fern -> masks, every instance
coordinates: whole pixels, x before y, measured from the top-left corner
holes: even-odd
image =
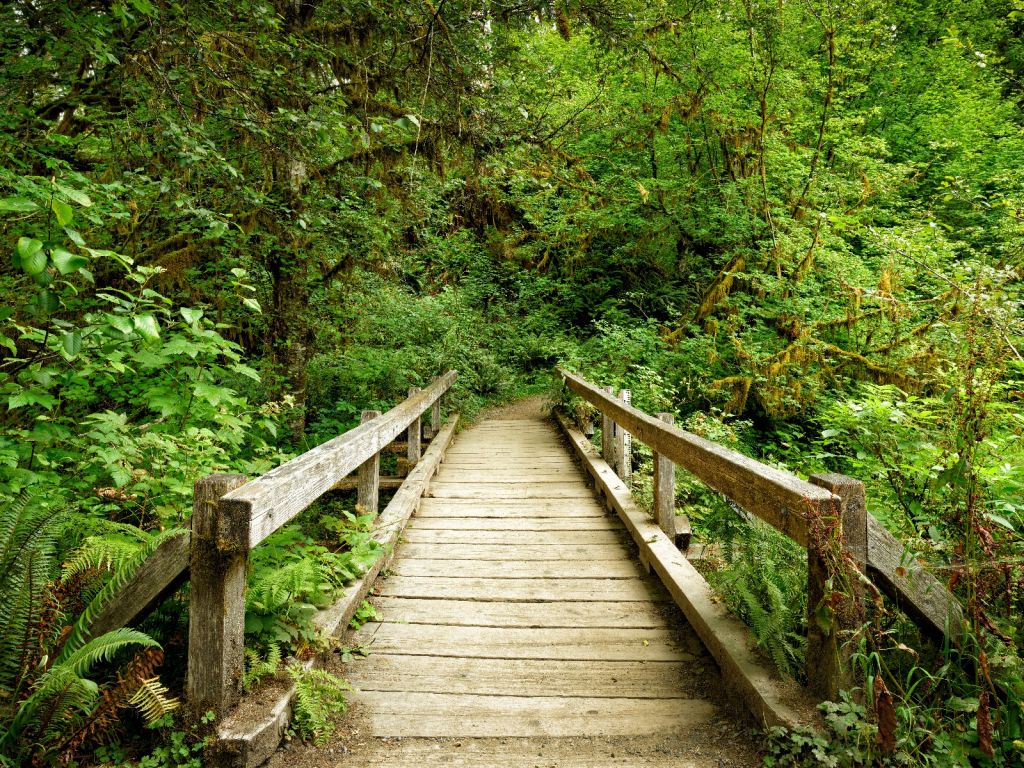
[[[90,636],[89,629],[103,608],[130,579],[140,565],[160,546],[167,540],[188,533],[182,529],[171,529],[146,538],[146,542],[134,552],[126,562],[122,562],[100,591],[93,597],[77,619],[58,659],[63,660],[86,644]],[[103,558],[118,549],[105,546],[87,545],[85,552],[80,548],[78,552],[78,564],[91,563],[96,564],[104,562]],[[65,578],[70,578],[71,572],[65,569]]]
[[[270,643],[265,659],[258,652],[248,647],[244,648],[245,658],[245,668],[242,681],[244,690],[249,691],[253,684],[264,677],[275,674],[282,661],[282,656],[280,645],[276,643]]]
[[[332,716],[346,712],[347,706],[346,693],[353,690],[352,686],[340,677],[321,669],[304,669],[296,664],[286,668],[296,686],[296,694],[293,709],[293,728],[304,739],[310,740],[318,746],[323,745],[333,733]]]
[[[171,698],[167,696],[168,690],[160,681],[159,677],[152,677],[142,681],[138,690],[130,699],[128,703],[136,707],[145,719],[148,725],[151,726],[164,716],[174,711],[181,705],[177,698]]]

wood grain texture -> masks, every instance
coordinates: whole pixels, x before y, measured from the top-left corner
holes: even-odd
[[[413,624],[368,624],[355,635],[355,643],[370,646],[371,655],[380,653],[467,658],[514,659],[518,658],[623,661],[689,661],[692,657],[679,647],[676,633],[663,628],[650,629],[630,628],[544,628],[440,626]]]
[[[593,493],[582,483],[498,483],[494,482],[456,483],[437,481],[432,483],[428,495],[432,498],[452,498],[496,500],[501,499],[593,499]]]
[[[543,628],[566,627],[642,628],[651,629],[664,628],[666,621],[663,604],[653,603],[599,601],[579,603],[533,603],[448,600],[443,601],[414,598],[379,597],[373,601],[383,619],[412,624],[426,624],[463,626]]]
[[[606,510],[592,497],[580,497],[569,500],[531,499],[526,500],[508,499],[477,499],[427,498],[423,500],[416,518],[448,518],[489,517],[506,519],[523,518],[538,518],[581,517],[598,518],[607,517]]]
[[[667,699],[651,701],[619,698],[478,696],[408,692],[400,696],[377,692],[363,692],[353,695],[353,700],[364,703],[373,731],[397,737],[433,737],[457,735],[480,737],[575,736],[653,735],[684,723],[692,726],[713,718],[714,707],[707,702],[689,699]]]
[[[665,456],[689,471],[710,487],[724,494],[744,509],[769,523],[806,548],[808,540],[807,515],[812,508],[825,515],[837,515],[838,499],[827,491],[782,470],[769,466],[674,426],[632,407],[609,395],[580,377],[563,369],[558,370],[567,386],[656,452]]]
[[[285,463],[227,495],[220,501],[231,520],[244,521],[246,538],[251,549],[307,507],[335,484],[377,453],[404,431],[452,385],[457,373],[451,371],[414,396],[384,414]],[[234,539],[234,532],[225,532],[225,538]]]
[[[441,599],[460,599],[507,602],[511,601],[532,602],[609,600],[627,602],[656,600],[661,594],[642,579],[563,578],[513,579],[496,577],[484,578],[459,578],[432,576],[393,576],[380,585],[380,595]]]
[[[555,545],[568,546],[591,544],[622,544],[622,538],[617,531],[596,530],[572,531],[552,531],[541,540],[521,531],[469,531],[447,530],[425,530],[417,528],[408,528],[405,534],[405,541],[412,543],[447,545],[472,545],[477,546],[496,545],[512,545],[549,547]]]
[[[524,531],[536,534],[546,531],[624,530],[619,521],[606,515],[598,516],[589,516],[582,517],[420,517],[415,522],[415,528],[420,529],[449,530],[491,530]]]
[[[475,659],[381,654],[372,668],[362,664],[349,664],[346,670],[346,679],[362,691],[417,692],[504,696],[513,690],[516,696],[537,697],[579,696],[608,698],[671,699],[690,698],[685,693],[688,673],[692,674],[692,662],[660,662],[524,659]]]
[[[624,539],[618,534],[612,537],[615,541],[601,544],[538,544],[534,545],[504,544],[490,545],[476,544],[472,541],[465,542],[464,546],[440,546],[438,542],[426,543],[411,543],[417,532],[407,528],[402,552],[403,556],[453,560],[472,559],[503,561],[512,560],[535,561],[562,560],[608,560],[622,557]]]
[[[498,564],[489,560],[415,559],[403,556],[392,568],[392,573],[397,576],[418,577],[525,579],[531,580],[560,579],[637,579],[642,575],[638,565],[625,559],[605,560],[579,560],[567,562],[547,561],[536,562],[524,561],[511,561]]]

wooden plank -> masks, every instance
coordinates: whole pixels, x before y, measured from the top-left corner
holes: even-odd
[[[583,661],[538,659],[471,659],[430,656],[395,655],[374,653],[368,659],[347,665],[344,672],[345,679],[362,691],[393,692],[400,696],[413,692],[506,696],[512,691],[517,696],[541,697],[564,696],[614,698],[659,699],[689,698],[685,693],[688,673],[692,675],[692,662]]]
[[[468,546],[475,544],[476,535],[465,537],[467,546],[442,547],[435,543],[417,543],[410,540],[416,538],[408,528],[405,537],[408,543],[402,545],[402,556],[458,560],[462,559],[543,561],[550,560],[599,560],[621,558],[623,549],[623,544],[620,536],[616,535],[616,541],[599,544],[528,545],[516,544],[484,545]]]
[[[422,544],[466,544],[483,546],[492,544],[524,546],[582,545],[589,544],[613,544],[622,545],[622,537],[615,531],[550,531],[542,537],[531,537],[528,533],[516,531],[468,531],[424,530],[410,527],[405,534],[405,542]]]
[[[387,621],[417,624],[463,626],[543,628],[570,627],[640,628],[663,629],[666,621],[661,604],[655,603],[598,601],[574,603],[546,603],[490,602],[447,600],[442,601],[418,598],[379,597],[373,600],[380,616]]]
[[[692,657],[679,648],[676,633],[664,629],[618,628],[533,628],[438,626],[415,624],[370,623],[354,634],[354,645],[369,645],[371,653],[398,653],[411,655],[501,659],[571,659],[585,661],[688,661]]]
[[[633,736],[654,735],[678,728],[682,722],[691,727],[710,722],[715,713],[715,707],[708,702],[690,699],[667,699],[645,700],[621,698],[476,696],[424,693],[406,693],[400,696],[381,692],[362,692],[353,695],[353,700],[362,703],[372,732],[377,736],[402,737],[426,737]]]
[[[522,518],[498,517],[451,517],[433,516],[417,517],[413,527],[423,530],[514,530],[538,533],[546,531],[563,530],[625,530],[617,519],[606,515],[602,516],[572,517],[526,517]]]
[[[128,581],[107,601],[91,624],[89,633],[91,637],[98,637],[107,632],[133,624],[157,606],[159,602],[183,581],[189,566],[191,532],[183,529],[179,533],[166,540],[137,568]]]
[[[565,456],[555,458],[543,458],[539,459],[525,458],[517,460],[514,465],[515,469],[519,471],[527,471],[535,469],[542,470],[554,470],[563,471],[578,470],[578,465]],[[508,461],[496,462],[494,457],[464,456],[447,460],[444,467],[468,470],[486,468],[494,469],[495,465],[502,466],[512,466]]]
[[[438,473],[437,477],[438,481],[453,482],[475,481],[482,478],[492,482],[542,482],[555,480],[559,481],[585,481],[585,477],[576,467],[560,469],[537,468],[533,469],[521,469],[517,467],[486,467],[470,468],[445,465]]]
[[[964,615],[960,603],[942,583],[917,562],[916,558],[873,516],[867,515],[868,549],[867,554],[869,576],[896,605],[916,623],[935,637],[947,635],[953,644],[960,644]]]
[[[582,483],[576,484],[549,483],[532,485],[516,484],[486,483],[468,484],[439,482],[435,481],[431,485],[427,495],[434,498],[497,499],[556,499],[593,498],[593,492]]]
[[[358,750],[344,755],[343,768],[426,768],[478,768],[485,767],[516,768],[557,768],[562,765],[577,768],[658,768],[720,768],[724,766],[753,765],[760,763],[736,763],[733,746],[722,751],[715,745],[709,745],[693,736],[694,743],[681,751],[677,749],[640,750],[632,743],[627,749],[603,739],[466,739],[456,742],[462,745],[454,749],[447,749],[435,739],[402,739],[395,742],[374,740],[368,751]],[[678,728],[672,732],[678,736]]]
[[[401,486],[406,477],[378,476],[378,481],[376,486],[377,490],[396,490]],[[350,477],[341,480],[333,485],[331,490],[338,491],[343,491],[358,490],[362,481],[361,477]],[[368,511],[370,508],[363,505]],[[376,458],[379,460],[379,454]]]
[[[621,518],[641,552],[641,559],[650,565],[718,664],[725,684],[745,705],[759,723],[792,727],[816,722],[815,704],[798,685],[781,681],[765,667],[751,649],[748,630],[713,594],[706,580],[678,550],[675,545],[633,501],[627,489],[608,464],[598,456],[586,437],[573,426],[564,415],[558,413],[558,420],[575,451]]]
[[[607,512],[590,494],[590,498],[579,497],[558,502],[545,499],[524,499],[520,500],[498,499],[424,498],[417,516],[419,518],[449,518],[472,517],[517,518],[600,518],[607,517]]]
[[[550,602],[605,601],[609,600],[646,602],[663,598],[663,594],[642,579],[568,578],[531,579],[426,577],[412,576],[393,576],[379,586],[379,594],[387,596],[508,602],[517,601],[545,601]]]
[[[608,395],[578,376],[559,367],[559,371],[568,387],[620,424],[636,438],[689,471],[710,487],[722,493],[749,512],[766,521],[806,548],[808,542],[807,513],[813,509],[826,516],[838,515],[838,499],[831,493],[782,470],[769,466],[674,426],[665,423]]]
[[[566,579],[567,583],[574,579],[639,579],[642,575],[638,566],[629,560],[580,560],[568,562],[546,561],[537,562],[523,561],[496,562],[492,560],[455,560],[411,558],[406,555],[393,566],[392,571],[395,576],[422,577],[521,579]]]
[[[364,514],[376,515],[379,510],[379,492],[383,481],[391,478],[380,478],[380,456],[378,452],[358,467],[356,480],[357,498],[357,504],[361,507]],[[364,424],[380,416],[380,412],[375,410],[363,410],[361,415],[360,423]],[[336,483],[334,488],[338,490],[340,483]]]
[[[457,372],[451,371],[422,391],[384,414],[285,463],[227,495],[221,500],[222,518],[232,530],[219,530],[218,535],[233,541],[239,534],[253,547],[287,522],[402,433],[452,385]]]

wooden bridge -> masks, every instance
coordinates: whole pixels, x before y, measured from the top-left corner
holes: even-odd
[[[364,509],[377,510],[380,485],[398,487],[373,529],[388,553],[314,621],[325,633],[341,637],[361,600],[372,595],[380,616],[345,642],[370,647],[369,657],[346,666],[344,675],[356,686],[354,714],[366,739],[343,765],[635,765],[751,765],[754,752],[736,728],[741,723],[794,725],[813,721],[813,704],[851,685],[846,643],[861,621],[859,568],[927,631],[955,639],[961,616],[956,601],[867,513],[862,483],[830,474],[802,480],[676,428],[667,414],[652,416],[630,407],[627,391],[617,396],[563,370],[564,383],[601,415],[601,454],[563,413],[551,420],[488,420],[455,436],[457,414],[442,423],[442,398],[456,378],[453,371],[383,415],[366,411],[362,425],[250,482],[238,475],[216,475],[197,483],[191,536],[171,540],[149,560],[92,629],[95,633],[133,621],[188,572],[192,585],[187,696],[190,708],[221,714],[211,765],[258,766],[274,753],[286,728],[294,689],[269,688],[239,707],[247,552],[331,489],[356,486]],[[762,665],[743,626],[722,608],[684,551],[690,535],[685,516],[676,515],[673,472],[677,463],[732,501],[742,513],[763,519],[808,548],[810,610],[827,605],[830,622],[809,621],[807,690],[780,681]],[[630,438],[644,442],[654,451],[653,516],[640,509],[629,493]],[[380,478],[379,457],[399,445],[404,478]]]

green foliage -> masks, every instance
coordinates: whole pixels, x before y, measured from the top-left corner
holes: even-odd
[[[353,689],[346,681],[325,670],[315,668],[305,669],[299,665],[292,664],[286,668],[296,686],[296,694],[294,706],[292,727],[299,736],[321,746],[327,742],[334,730],[333,718],[345,712],[347,708],[346,694]]]
[[[265,656],[248,647],[244,648],[245,662],[245,668],[242,678],[243,691],[249,692],[253,685],[263,678],[277,673],[282,661],[281,646],[277,643],[268,643]]]
[[[365,623],[377,620],[379,617],[374,607],[368,601],[364,600],[358,607],[349,623],[350,629],[357,630],[361,628]]]

